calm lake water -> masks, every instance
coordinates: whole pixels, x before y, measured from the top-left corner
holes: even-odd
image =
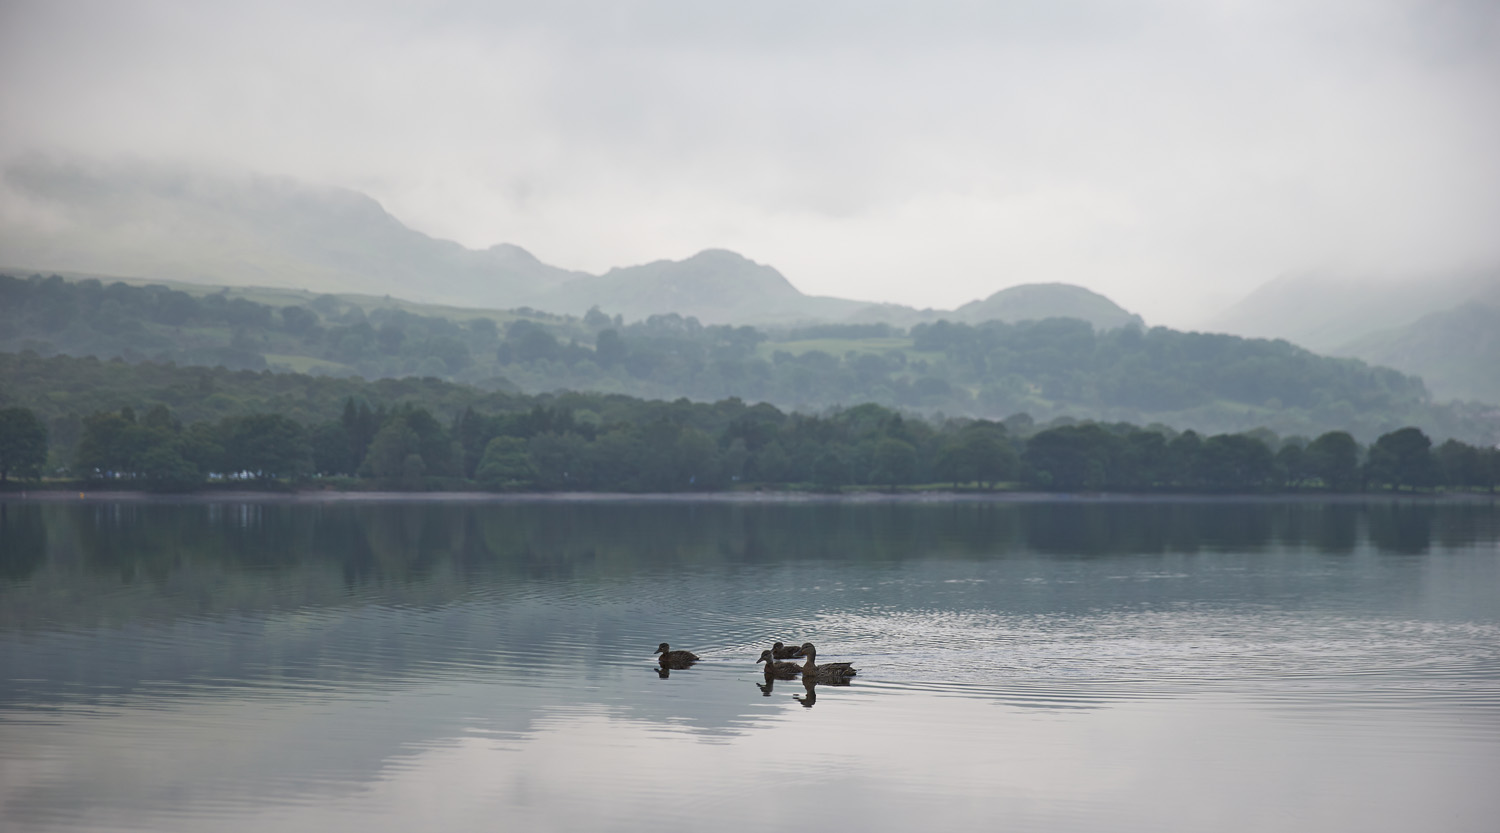
[[[835,825],[853,830],[943,830],[977,823],[1023,831],[1486,831],[1500,826],[1500,513],[1493,504],[1150,501],[753,503],[567,500],[550,502],[0,502],[0,828],[30,830],[736,830],[783,824]],[[753,660],[773,639],[816,642],[822,660],[852,660],[861,671],[849,687],[767,684]],[[661,678],[651,651],[664,639],[705,659]]]

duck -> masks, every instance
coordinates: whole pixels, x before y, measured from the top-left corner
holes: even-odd
[[[687,650],[671,650],[668,643],[662,642],[654,653],[660,655],[659,662],[662,667],[669,668],[686,668],[701,658]]]
[[[767,678],[791,679],[802,672],[802,668],[793,663],[777,661],[773,658],[773,650],[763,650],[757,663],[766,662],[764,673]]]
[[[802,658],[803,654],[800,646],[787,646],[783,643],[779,641],[774,643],[771,649],[772,658],[778,660]]]
[[[806,658],[806,662],[802,669],[803,680],[805,684],[810,681],[816,683],[841,683],[856,675],[857,671],[849,662],[826,663],[821,665],[816,664],[816,648],[810,643],[805,643],[800,647]]]

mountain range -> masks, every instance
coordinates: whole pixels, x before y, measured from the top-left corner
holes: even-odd
[[[612,269],[600,275],[551,267],[516,245],[502,244],[477,251],[409,229],[367,195],[345,189],[318,187],[283,178],[217,175],[143,166],[66,164],[33,159],[8,166],[3,180],[8,220],[0,226],[0,265],[18,271],[50,271],[394,296],[419,302],[502,309],[525,307],[580,316],[594,306],[633,321],[664,312],[696,317],[704,323],[778,325],[820,322],[887,322],[905,326],[941,318],[969,322],[1074,317],[1104,329],[1142,321],[1103,296],[1073,285],[1037,284],[1012,287],[954,310],[934,310],[805,295],[775,269],[726,250],[708,250],[681,261],[666,260]]]
[[[1500,305],[1471,300],[1449,309],[1431,313],[1408,325],[1365,335],[1330,351],[1333,355],[1352,357],[1422,376],[1433,396],[1439,400],[1464,399],[1495,403],[1500,402]]]
[[[667,312],[695,317],[705,324],[787,326],[814,323],[888,323],[902,328],[943,319],[964,323],[1079,318],[1102,330],[1145,322],[1102,295],[1068,284],[1021,284],[947,311],[806,295],[774,268],[726,250],[711,249],[679,261],[663,260],[591,274],[545,264],[520,246],[503,243],[478,251],[410,229],[365,194],[274,177],[214,174],[147,165],[64,163],[33,158],[10,164],[0,176],[0,266],[20,275],[36,271],[133,277],[214,285],[268,287],[391,297],[452,307],[536,310],[579,317],[594,307],[632,321]],[[1500,268],[1381,281],[1358,275],[1292,274],[1270,281],[1212,320],[1205,329],[1251,337],[1282,338],[1318,353],[1355,358],[1421,376],[1437,398],[1500,401],[1500,354],[1492,333],[1500,331]]]
[[[1213,320],[1210,329],[1244,336],[1282,338],[1316,352],[1366,361],[1423,377],[1435,398],[1500,402],[1500,298],[1500,268],[1407,277],[1400,280],[1314,274],[1287,275],[1267,283]]]

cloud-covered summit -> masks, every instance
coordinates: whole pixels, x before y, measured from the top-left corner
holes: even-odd
[[[1421,273],[1500,262],[1500,96],[1500,5],[1479,1],[1347,0],[1234,4],[1173,0],[915,4],[767,2],[734,7],[690,2],[366,4],[345,3],[184,4],[16,1],[0,6],[0,157],[40,151],[272,172],[367,193],[417,230],[479,250],[507,240],[567,269],[590,272],[715,248],[757,253],[810,293],[949,307],[995,291],[994,280],[1080,283],[1166,324],[1196,323],[1275,275],[1307,271]]]

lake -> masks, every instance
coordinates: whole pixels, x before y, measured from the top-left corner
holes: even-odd
[[[0,827],[17,831],[72,830],[735,830],[804,823],[867,830],[955,829],[975,823],[1024,831],[1495,831],[1500,820],[1500,512],[1492,502],[1071,499],[913,501],[421,500],[257,499],[0,501]],[[754,658],[775,640],[816,642],[820,661],[852,661],[860,671],[848,687],[765,681]],[[662,640],[703,657],[693,668],[660,674],[652,652]]]

